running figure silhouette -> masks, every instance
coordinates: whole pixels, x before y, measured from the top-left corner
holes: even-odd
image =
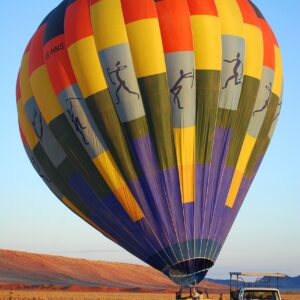
[[[127,66],[125,65],[120,65],[120,61],[117,61],[116,65],[116,69],[112,70],[109,68],[107,68],[107,73],[111,82],[114,86],[117,84],[119,84],[118,85],[115,92],[116,94],[117,99],[116,104],[118,105],[120,102],[119,93],[121,89],[122,88],[130,94],[136,95],[138,98],[139,99],[140,99],[140,95],[139,94],[135,92],[130,90],[126,84],[125,80],[122,79],[119,72],[127,68]],[[118,82],[117,83],[112,80],[112,76],[110,75],[114,74],[114,72]]]
[[[279,101],[278,106],[280,106],[280,110],[279,111],[276,115],[273,120],[273,122],[279,117],[281,109],[281,106],[282,102],[280,102]]]
[[[265,101],[264,105],[259,109],[254,111],[253,114],[254,117],[255,113],[260,112],[262,112],[268,105],[271,97],[272,91],[272,83],[270,82],[268,83],[270,84],[264,87],[268,90],[269,94],[268,92],[268,97]]]
[[[72,101],[74,99],[78,99],[76,98],[69,98],[71,99],[66,99],[66,101],[69,101],[69,105],[70,105],[69,109],[66,110],[69,115],[71,121],[74,125],[77,132],[80,134],[85,145],[89,145],[89,143],[86,139],[83,130],[87,129],[81,123],[80,119],[76,116],[73,110],[73,106]]]
[[[191,88],[193,87],[194,81],[194,69],[192,72],[184,73],[184,72],[181,68],[180,72],[180,76],[179,79],[175,82],[174,86],[171,88],[170,93],[173,94],[174,98],[173,99],[174,102],[177,102],[178,109],[182,109],[185,108],[181,106],[179,95],[182,89],[182,87],[181,83],[184,79],[191,78],[192,78]]]
[[[41,112],[39,112],[39,117],[37,112],[36,109],[34,109],[34,117],[32,122],[31,122],[33,126],[34,130],[36,134],[40,141],[42,139],[43,135],[43,126]],[[37,116],[38,118],[39,125],[39,129],[38,131],[38,126],[36,122]]]
[[[229,81],[231,81],[233,78],[234,80],[235,85],[237,85],[241,83],[241,81],[243,74],[243,64],[241,60],[240,59],[240,53],[238,52],[235,59],[231,60],[228,60],[224,59],[224,61],[228,63],[232,63],[235,62],[235,64],[233,68],[233,75],[232,75],[227,79],[224,87],[221,88],[223,89],[227,88]],[[242,71],[240,75],[238,71],[238,70],[240,66],[242,67]]]

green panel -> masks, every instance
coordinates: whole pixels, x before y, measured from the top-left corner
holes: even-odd
[[[210,162],[212,154],[212,148],[217,114],[218,106],[219,93],[220,83],[220,71],[201,70],[196,72],[196,162],[202,164]]]
[[[232,135],[229,148],[226,165],[231,167],[235,167],[237,163],[246,134],[250,121],[253,110],[257,96],[258,91],[260,82],[259,80],[248,76],[244,76],[242,88],[238,107],[237,111],[232,112],[232,115],[230,127],[232,128]]]
[[[34,149],[33,152],[38,162],[45,172],[47,176],[59,190],[62,194],[66,196],[74,205],[80,211],[85,215],[88,215],[90,211],[86,206],[69,187],[67,181],[74,175],[67,159],[65,159],[57,169],[53,165],[46,154],[39,142]]]
[[[147,120],[145,116],[144,116],[128,122],[126,122],[122,124],[127,137],[128,137],[129,140],[135,140],[149,135]]]
[[[138,81],[143,100],[149,128],[151,135],[154,139],[155,144],[160,163],[161,169],[168,169],[177,165],[176,158],[174,141],[172,119],[172,115],[170,101],[170,97],[166,73],[163,73],[150,76],[139,78]]]
[[[109,188],[99,173],[97,169],[79,141],[76,136],[68,122],[67,118],[62,114],[50,122],[49,126],[57,140],[60,144],[66,153],[70,160],[74,166],[79,172],[98,195],[99,197],[103,197],[107,196],[110,192]]]
[[[276,95],[272,93],[272,95],[269,103],[264,121],[262,127],[260,131],[255,145],[248,164],[246,170],[245,174],[247,177],[251,177],[254,171],[257,162],[260,157],[264,155],[267,148],[269,144],[270,140],[268,136],[271,127],[274,120],[275,115],[279,101],[279,97]]]
[[[131,182],[135,180],[137,176],[135,169],[137,166],[133,162],[128,149],[122,127],[118,117],[114,106],[109,93],[108,90],[104,90],[88,97],[86,101],[95,122],[105,141],[116,163],[124,177],[127,182]]]

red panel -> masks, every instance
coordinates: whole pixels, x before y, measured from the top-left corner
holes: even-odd
[[[68,54],[64,42],[64,35],[61,35],[54,38],[47,43],[44,47],[44,55],[48,73],[52,84],[56,94],[57,94],[74,83],[76,82],[75,76],[72,70],[71,64],[69,60]]]
[[[93,35],[92,25],[91,25],[89,9],[88,0],[78,0],[74,2],[67,8],[65,16],[65,24],[64,22],[65,30],[65,40],[67,47],[68,47],[77,41],[86,37]]]
[[[165,53],[180,51],[193,51],[193,42],[190,19],[189,10],[185,0],[164,0],[156,3],[157,12],[159,21],[160,27],[164,50]]]
[[[124,18],[126,24],[142,19],[152,18],[156,18],[157,16],[154,1],[152,0],[121,0],[122,7]]]
[[[260,21],[262,31],[263,35],[264,51],[264,65],[269,67],[273,69],[275,69],[275,53],[274,46],[276,43],[276,39],[275,41],[274,35],[271,29],[266,21],[262,19],[259,19]]]
[[[21,98],[20,82],[20,73],[18,73],[18,75],[16,85],[16,101],[18,102]]]
[[[30,46],[32,38],[27,45],[25,49],[24,54],[28,52],[30,48]]]
[[[258,18],[255,11],[251,5],[248,0],[237,0],[243,19],[244,22],[255,26],[260,27],[259,19]]]
[[[269,26],[272,36],[275,46],[276,44],[279,48],[279,45],[276,37],[270,26]]]
[[[216,6],[214,2],[214,0],[187,0],[187,1],[191,15],[207,15],[218,16],[218,14]]]
[[[33,71],[44,64],[43,49],[43,39],[46,26],[46,24],[43,24],[36,32],[32,38],[30,45],[30,49],[29,60],[28,69],[29,77],[33,72]]]
[[[96,3],[102,1],[100,0],[89,0],[89,5],[91,6]]]

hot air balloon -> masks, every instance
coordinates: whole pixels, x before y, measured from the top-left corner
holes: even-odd
[[[30,40],[23,55],[17,82],[17,105],[21,137],[27,154],[34,168],[53,193],[71,210],[107,237],[143,261],[167,275],[176,283],[185,286],[194,286],[202,280],[215,262],[268,147],[280,112],[282,91],[282,68],[279,47],[275,37],[260,11],[249,0],[69,0],[61,3],[45,18]]]

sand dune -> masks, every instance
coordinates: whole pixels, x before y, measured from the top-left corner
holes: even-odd
[[[146,266],[122,263],[117,263],[69,258],[65,257],[6,250],[0,250],[0,282],[2,287],[23,288],[28,288],[34,286],[37,288],[66,289],[76,290],[85,289],[89,289],[129,291],[151,291],[176,290],[179,288],[174,284],[165,276],[155,269]],[[213,289],[221,289],[226,288],[226,286],[205,281],[201,284]]]

